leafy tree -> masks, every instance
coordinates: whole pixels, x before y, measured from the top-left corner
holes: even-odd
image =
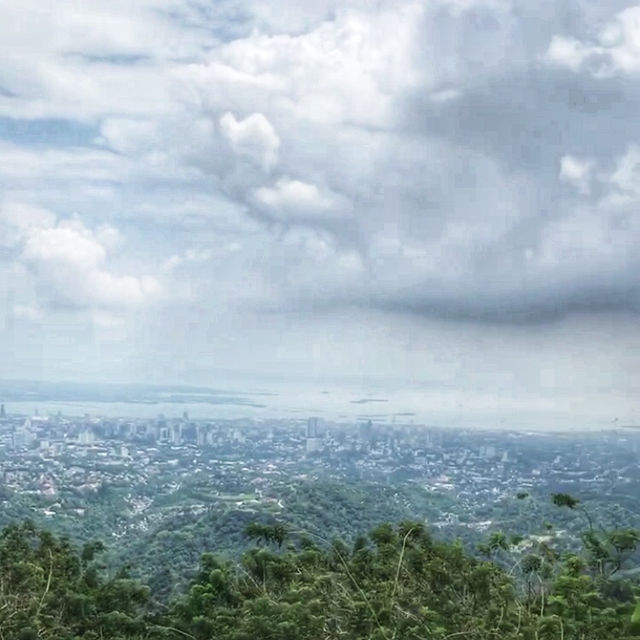
[[[260,545],[245,552],[238,563],[213,553],[204,553],[187,589],[163,609],[151,601],[149,587],[131,578],[127,567],[109,575],[101,561],[104,545],[94,542],[77,550],[67,538],[57,537],[27,521],[0,531],[0,640],[257,640],[485,640],[625,640],[640,636],[640,589],[620,576],[640,542],[640,533],[632,529],[596,530],[591,526],[582,536],[580,549],[555,548],[553,536],[511,537],[501,531],[492,532],[482,546],[486,560],[468,554],[459,540],[447,543],[435,539],[421,522],[403,521],[398,524],[381,523],[351,544],[289,529],[279,522],[248,524],[246,534]],[[554,503],[571,511],[583,508],[579,500],[566,494],[555,494]],[[167,581],[172,581],[171,567],[167,567]],[[189,535],[183,535],[182,544],[189,545]]]

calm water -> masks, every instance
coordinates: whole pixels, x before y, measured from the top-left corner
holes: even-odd
[[[226,402],[156,402],[34,401],[5,402],[7,413],[33,416],[36,411],[43,416],[61,413],[65,416],[73,416],[155,418],[161,413],[168,418],[181,417],[186,410],[192,419],[275,418],[305,418],[314,414],[329,420],[352,421],[371,419],[375,422],[414,424],[505,429],[604,429],[612,427],[609,416],[582,416],[574,403],[564,405],[556,398],[554,402],[536,397],[514,400],[507,398],[489,403],[485,395],[448,389],[410,387],[383,391],[370,387],[300,388],[293,390],[289,383],[243,391],[229,389]]]

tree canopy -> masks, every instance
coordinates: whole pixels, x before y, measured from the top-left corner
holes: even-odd
[[[481,558],[468,553],[460,542],[437,541],[421,522],[382,523],[350,544],[272,524],[249,523],[245,534],[257,544],[235,562],[206,552],[188,590],[166,605],[155,602],[148,587],[130,577],[126,570],[110,571],[100,562],[104,547],[100,542],[77,548],[68,540],[54,535],[27,522],[6,527],[0,534],[0,640],[174,640],[187,638],[194,640],[471,640],[494,638],[504,640],[602,640],[640,637],[640,588],[620,577],[640,541],[640,532],[633,530],[599,531],[591,527],[583,536],[581,549],[557,550],[546,540],[534,541],[494,531],[481,546]],[[552,498],[559,507],[577,508],[578,499]]]

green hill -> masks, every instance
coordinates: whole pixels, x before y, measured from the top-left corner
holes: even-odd
[[[0,533],[0,639],[5,640],[144,640],[260,640],[473,640],[494,638],[504,640],[601,640],[633,638],[638,632],[638,587],[615,577],[640,540],[638,531],[588,532],[583,536],[584,546],[579,552],[559,553],[542,540],[522,551],[522,541],[494,533],[483,546],[486,561],[468,554],[460,542],[446,543],[435,540],[420,523],[381,524],[348,544],[290,529],[284,524],[251,524],[246,527],[247,538],[256,543],[237,562],[205,552],[187,591],[165,605],[154,600],[148,587],[124,570],[110,572],[100,561],[103,546],[97,542],[80,548],[28,522],[7,527]]]

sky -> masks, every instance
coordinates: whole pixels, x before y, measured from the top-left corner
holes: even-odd
[[[408,393],[442,421],[538,425],[545,427],[638,423],[640,354],[640,7],[616,0],[422,0],[90,0],[25,0],[0,3],[0,302],[0,378],[203,384],[215,387],[230,380],[275,380],[287,386],[355,385],[360,391]]]

